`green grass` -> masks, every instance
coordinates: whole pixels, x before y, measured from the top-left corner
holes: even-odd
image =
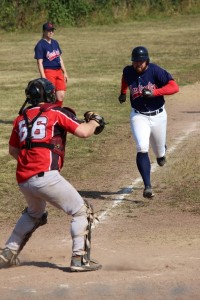
[[[200,178],[200,174],[199,170],[200,166],[200,151],[198,150],[199,140],[199,135],[198,133],[190,137],[189,144],[188,141],[182,142],[181,149],[177,149],[177,155],[174,154],[173,160],[169,169],[167,169],[163,175],[162,182],[164,182],[167,187],[167,191],[165,193],[165,198],[169,205],[173,207],[179,207],[183,211],[189,211],[196,214],[200,214],[200,191],[199,186]],[[173,197],[169,196],[167,195],[173,195]]]
[[[69,169],[72,180],[90,179],[98,176],[99,169],[103,163],[101,153],[114,161],[119,159],[117,149],[121,137],[120,132],[129,122],[127,115],[130,109],[128,105],[119,107],[117,99],[120,91],[120,85],[122,70],[125,65],[130,64],[130,60],[132,48],[139,45],[144,45],[149,49],[151,60],[165,68],[171,73],[180,85],[190,84],[199,81],[200,55],[200,28],[199,15],[192,16],[180,16],[156,20],[152,20],[107,26],[101,26],[82,28],[57,28],[55,37],[59,42],[63,52],[63,57],[69,76],[69,81],[64,105],[72,107],[76,110],[78,117],[82,118],[85,111],[93,110],[104,116],[110,122],[103,134],[91,139],[83,140],[69,137],[67,148],[66,164],[63,170],[63,175],[68,175]],[[1,88],[0,133],[1,139],[0,162],[1,167],[0,176],[0,219],[4,219],[16,213],[23,205],[23,198],[19,192],[15,180],[15,163],[8,154],[8,143],[13,121],[25,99],[25,88],[30,80],[39,77],[33,50],[36,43],[41,37],[41,32],[35,33],[1,33],[0,66],[1,71],[0,76]],[[86,169],[85,166],[90,166],[92,161],[92,167]],[[117,147],[112,150],[112,143]]]

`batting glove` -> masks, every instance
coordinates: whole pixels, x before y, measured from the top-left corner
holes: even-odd
[[[118,99],[121,104],[125,102],[126,100],[126,94],[123,94],[121,93]]]

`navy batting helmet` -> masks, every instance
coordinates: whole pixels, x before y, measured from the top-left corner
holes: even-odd
[[[25,90],[25,92],[28,102],[34,106],[35,106],[42,102],[53,103],[55,103],[56,100],[55,95],[55,88],[53,84],[51,82],[44,78],[37,78],[39,79],[35,79],[29,82],[27,87]]]
[[[149,62],[149,56],[148,51],[145,47],[141,46],[139,46],[135,48],[132,51],[132,55],[131,60],[135,62],[140,61],[145,61]]]

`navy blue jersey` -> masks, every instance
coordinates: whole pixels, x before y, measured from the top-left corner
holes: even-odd
[[[158,109],[164,105],[165,101],[163,96],[158,96],[150,98],[145,98],[141,95],[143,88],[147,88],[151,90],[157,89],[162,87],[166,85],[170,80],[173,80],[171,74],[157,65],[152,63],[149,63],[147,68],[144,73],[138,74],[134,69],[132,65],[126,66],[123,71],[123,78],[130,90],[130,98],[131,106],[137,110],[143,112],[149,111],[153,111]]]
[[[60,56],[62,52],[59,45],[57,41],[53,39],[51,39],[51,43],[48,43],[46,40],[42,39],[36,44],[34,51],[35,51],[35,59],[43,59],[43,65],[44,69],[61,69]]]

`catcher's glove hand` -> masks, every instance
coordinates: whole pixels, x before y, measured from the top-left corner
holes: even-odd
[[[118,98],[118,99],[121,104],[125,102],[126,100],[126,94],[122,94],[122,92],[119,97]]]
[[[106,124],[107,124],[104,120],[104,118],[96,113],[95,113],[91,111],[87,111],[86,113],[85,111],[84,118],[87,124],[90,120],[94,120],[100,125],[95,129],[94,134],[96,135],[100,134],[103,130]]]
[[[149,98],[154,97],[153,92],[150,90],[146,88],[145,87],[142,91],[143,98],[144,97]]]

